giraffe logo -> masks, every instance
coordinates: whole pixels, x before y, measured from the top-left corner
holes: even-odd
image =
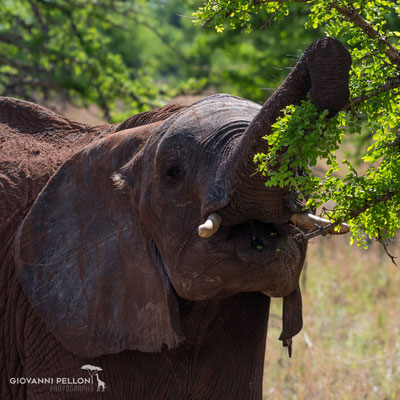
[[[97,389],[98,393],[100,391],[104,392],[106,390],[106,386],[104,381],[102,381],[99,377],[99,371],[100,371],[104,370],[100,367],[95,366],[87,364],[87,365],[82,366],[81,369],[86,370],[87,370],[91,379],[92,386],[93,384],[93,376],[95,376],[97,381]]]

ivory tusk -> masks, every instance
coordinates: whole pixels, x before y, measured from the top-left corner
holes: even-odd
[[[297,226],[306,230],[312,230],[318,227],[324,227],[332,223],[328,219],[321,218],[309,213],[294,213],[290,218],[290,222]],[[333,226],[327,233],[334,234],[344,234],[350,231],[350,227],[344,223],[340,225],[340,231],[335,231]]]
[[[221,224],[222,220],[221,216],[219,214],[213,213],[208,216],[208,217],[205,223],[199,226],[198,229],[198,233],[200,237],[204,238],[208,238],[215,234],[218,230]]]

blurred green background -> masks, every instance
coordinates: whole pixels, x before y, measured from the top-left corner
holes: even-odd
[[[261,14],[256,16],[254,23],[255,29],[249,35],[244,29],[218,34],[211,26],[204,29],[194,24],[192,14],[202,3],[198,0],[121,1],[109,0],[0,0],[0,94],[36,101],[65,100],[81,107],[87,107],[95,103],[100,110],[102,119],[116,121],[140,111],[164,104],[173,97],[208,92],[226,92],[260,102],[267,98],[287,74],[305,48],[317,37],[323,36],[323,32],[303,30],[307,17],[307,8],[298,3],[284,25],[273,24],[264,30],[259,30],[270,17]]]
[[[0,95],[17,97],[46,105],[72,118],[83,122],[120,121],[140,111],[163,105],[173,99],[189,103],[209,93],[225,92],[260,102],[264,102],[286,76],[300,55],[315,38],[325,35],[320,31],[303,29],[308,13],[304,4],[296,4],[288,19],[260,30],[269,18],[261,13],[256,16],[251,34],[241,30],[219,34],[211,27],[202,28],[193,23],[192,13],[201,5],[200,1],[189,0],[129,1],[101,0],[0,0]],[[275,298],[272,305],[264,382],[264,399],[400,399],[400,274],[380,247],[373,242],[367,252],[348,245],[348,238],[318,237],[310,243],[302,284],[304,299],[304,329],[294,340],[294,354],[291,360],[277,339],[281,328],[281,301]],[[354,136],[342,151],[346,157],[357,152],[361,142]],[[400,249],[394,241],[391,252],[399,256]],[[400,22],[389,17],[389,21],[399,30]]]

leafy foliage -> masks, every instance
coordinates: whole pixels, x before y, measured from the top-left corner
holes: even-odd
[[[211,29],[200,29],[192,23],[191,11],[200,4],[198,0],[127,1],[97,0],[82,1],[50,0],[0,0],[0,54],[2,61],[0,72],[0,94],[36,101],[51,98],[55,95],[64,97],[80,106],[95,103],[100,107],[108,120],[120,120],[133,114],[163,104],[166,99],[181,94],[192,94],[208,88],[212,91],[227,92],[256,101],[263,101],[278,85],[301,52],[309,43],[321,34],[318,30],[304,30],[303,26],[308,16],[303,7],[294,7],[288,17],[289,23],[284,31],[277,25],[270,26],[268,35],[256,29],[251,35],[242,35],[247,28],[239,28],[226,38]],[[265,22],[265,13],[261,13],[256,18],[256,24],[262,26]]]
[[[325,0],[280,2],[233,0],[206,1],[193,17],[204,25],[214,25],[215,29],[198,29],[187,16],[198,4],[197,0],[130,1],[116,0],[0,0],[0,93],[30,100],[62,94],[80,105],[97,103],[108,120],[118,119],[163,103],[163,99],[182,93],[191,93],[209,87],[262,102],[287,74],[287,70],[311,41],[325,33],[347,43],[353,58],[351,74],[351,100],[344,111],[331,121],[326,120],[324,114],[318,114],[309,102],[287,109],[274,126],[274,134],[268,137],[269,153],[256,156],[259,167],[268,177],[268,185],[291,185],[308,197],[308,207],[316,207],[334,199],[336,207],[323,210],[334,222],[347,221],[360,245],[366,246],[364,234],[382,240],[393,236],[398,227],[399,191],[398,161],[400,146],[400,114],[398,97],[400,84],[399,38],[400,34],[399,7],[392,2],[382,0],[366,1]],[[372,141],[362,156],[362,164],[337,163],[335,153],[343,139],[358,134]],[[324,177],[313,176],[311,167],[325,159],[330,167]],[[229,36],[217,34],[226,28],[234,29]],[[251,31],[251,35],[243,35],[243,31]],[[273,24],[277,20],[285,24]]]
[[[72,1],[60,0],[0,0],[0,55],[2,62],[0,69],[0,90],[3,94],[17,96],[27,99],[49,96],[53,93],[62,93],[82,103],[95,103],[100,106],[107,118],[111,119],[117,106],[117,101],[125,103],[132,110],[148,109],[153,103],[159,101],[160,91],[153,83],[148,72],[143,68],[130,68],[120,54],[113,51],[113,40],[111,32],[124,30],[127,19],[141,25],[145,19],[140,10],[141,2],[102,0],[76,0]]]
[[[350,79],[351,101],[338,116],[330,120],[326,119],[327,111],[319,114],[308,100],[297,106],[289,106],[273,127],[273,134],[267,137],[268,153],[254,156],[259,168],[268,178],[266,185],[292,186],[308,198],[307,207],[317,208],[332,199],[336,204],[332,209],[323,208],[323,212],[335,223],[348,222],[352,232],[351,242],[356,241],[362,247],[367,248],[366,236],[375,238],[383,244],[386,250],[385,239],[393,237],[399,228],[400,192],[400,63],[399,24],[400,6],[385,0],[366,0],[348,1],[317,0],[303,5],[309,9],[309,17],[305,25],[307,29],[323,28],[326,35],[346,41],[353,59]],[[293,1],[284,3],[261,1],[208,1],[196,14],[198,20],[207,23],[213,22],[219,31],[222,23],[234,29],[238,24],[250,27],[252,14],[264,9],[273,14],[270,18],[281,18],[287,14],[293,5]],[[364,163],[358,169],[366,171],[361,175],[347,159],[338,164],[335,153],[339,147],[345,134],[349,135],[360,133],[371,137],[373,141],[362,158]],[[329,168],[323,177],[314,176],[311,169],[319,159],[325,160]],[[224,12],[225,5],[230,13]]]
[[[228,20],[230,30],[239,27],[245,27],[249,33],[251,30],[251,17],[255,14],[265,11],[271,14],[273,19],[281,20],[289,14],[289,6],[284,2],[274,2],[270,3],[261,1],[254,1],[238,0],[236,1],[224,0],[218,1],[208,1],[193,15],[198,18],[195,22],[203,21],[205,26],[212,21],[217,32],[222,32]],[[267,24],[273,21],[272,19],[267,21]]]
[[[265,175],[270,176],[265,185],[269,187],[278,185],[282,188],[285,186],[289,186],[301,192],[299,196],[309,195],[319,188],[320,180],[312,174],[311,168],[317,164],[318,158],[325,158],[331,167],[330,172],[336,170],[338,165],[334,153],[344,133],[336,128],[336,120],[327,121],[326,117],[329,111],[319,113],[316,107],[309,101],[303,101],[300,106],[291,105],[286,108],[283,117],[279,118],[273,126],[273,133],[265,138],[270,146],[267,154],[260,153],[255,156],[255,162],[259,164],[259,170]],[[305,152],[307,157],[301,156]],[[302,173],[298,173],[299,169]]]

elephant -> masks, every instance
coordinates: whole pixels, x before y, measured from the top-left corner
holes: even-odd
[[[293,216],[307,217],[303,204],[291,188],[268,187],[253,162],[254,154],[267,148],[264,138],[286,105],[297,104],[308,95],[320,111],[327,109],[332,117],[349,101],[348,87],[351,58],[344,46],[334,38],[322,38],[311,44],[283,83],[263,105],[226,94],[212,95],[190,106],[172,105],[135,115],[121,123],[90,127],[61,117],[43,107],[17,99],[0,98],[1,149],[0,156],[0,267],[0,337],[1,399],[107,399],[166,400],[261,399],[265,346],[271,297],[283,297],[281,341],[291,352],[291,339],[302,329],[302,310],[299,278],[306,254],[307,242],[294,236],[298,229],[307,229],[307,224],[294,227]],[[99,392],[87,374],[96,371]]]

